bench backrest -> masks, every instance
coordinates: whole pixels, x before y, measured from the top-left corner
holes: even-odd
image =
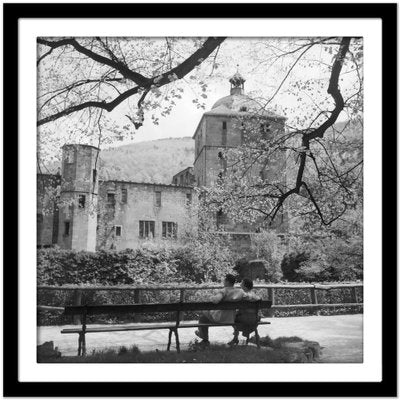
[[[167,312],[179,312],[205,310],[226,310],[249,309],[253,309],[257,310],[262,309],[267,309],[271,307],[272,302],[268,300],[261,300],[259,301],[248,301],[226,302],[215,303],[211,302],[192,302],[170,303],[139,304],[117,305],[95,305],[73,306],[66,306],[64,312],[65,315],[96,315],[103,314],[142,313]]]

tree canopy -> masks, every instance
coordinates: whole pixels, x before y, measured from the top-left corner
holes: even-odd
[[[208,206],[228,214],[231,219],[250,222],[262,221],[272,225],[279,216],[307,222],[307,226],[315,229],[317,225],[330,226],[336,221],[338,226],[345,215],[352,216],[352,222],[359,220],[362,203],[362,112],[363,108],[362,43],[359,38],[317,38],[287,41],[288,47],[277,47],[270,43],[266,45],[276,47],[276,54],[265,60],[267,70],[283,57],[291,59],[269,98],[259,99],[259,109],[237,118],[237,125],[245,134],[242,146],[224,151],[223,176],[210,188],[205,189]],[[296,98],[297,110],[284,109],[290,116],[286,122],[286,130],[277,124],[266,124],[264,112],[278,94],[284,90]],[[290,75],[299,64],[313,72],[306,71],[301,78],[293,79]],[[345,122],[337,124],[339,116],[345,116]],[[322,54],[316,59],[317,47]],[[307,55],[308,51],[312,52],[311,59]]]
[[[254,80],[256,89],[247,94],[259,103],[260,107],[248,121],[238,121],[246,131],[247,138],[241,147],[225,152],[226,168],[224,179],[208,190],[209,203],[230,213],[236,219],[253,220],[261,217],[270,224],[284,212],[313,226],[316,220],[327,226],[340,222],[344,215],[352,215],[360,209],[362,186],[363,43],[361,38],[338,37],[236,39],[230,38],[74,38],[38,38],[38,162],[53,154],[60,143],[55,139],[61,130],[63,140],[89,140],[100,146],[132,135],[149,119],[156,125],[163,116],[167,119],[177,102],[189,99],[184,88],[199,85],[202,91],[191,101],[195,107],[204,108],[210,86],[227,78],[236,64]],[[284,157],[286,176],[264,178],[245,173],[254,165],[266,169]],[[286,117],[286,128],[282,130],[272,128],[266,134],[260,117],[263,111],[271,109]],[[123,106],[124,114],[115,116],[113,111]]]

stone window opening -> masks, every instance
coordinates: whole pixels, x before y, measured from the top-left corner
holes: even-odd
[[[65,153],[65,160],[66,164],[70,164],[74,163],[74,149],[67,149]]]
[[[174,222],[169,222],[163,221],[162,224],[162,237],[165,238],[177,238],[177,224]]]
[[[226,146],[227,142],[227,123],[228,122],[224,121],[222,123],[222,145],[225,146]]]
[[[126,188],[122,188],[121,191],[121,202],[124,204],[128,203],[127,202],[127,197],[128,195],[127,190]]]
[[[93,169],[92,174],[92,179],[93,189],[94,189],[96,185],[97,175],[97,170],[95,169]]]
[[[241,106],[239,110],[241,112],[246,112],[247,111],[247,107],[245,106]]]
[[[227,161],[223,152],[220,151],[218,154],[218,157],[220,161],[220,167],[225,173],[227,169]]]
[[[86,198],[86,196],[81,194],[82,195],[78,195],[78,207],[81,208],[85,208]]]
[[[186,193],[186,204],[188,205],[192,203],[192,194],[190,193]]]
[[[117,237],[121,237],[122,231],[122,226],[120,225],[115,225],[114,228],[115,232],[115,236]]]
[[[271,125],[268,123],[262,123],[260,126],[261,133],[265,135],[266,134],[271,132]]]
[[[65,221],[64,224],[64,236],[69,236],[70,234],[70,221]]]
[[[242,121],[241,123],[241,127],[240,132],[241,143],[243,144],[245,141],[246,135],[245,137],[246,129],[245,125]]]
[[[111,206],[115,205],[115,193],[111,192],[108,192],[107,195],[107,204],[109,205],[113,205]]]
[[[161,207],[162,203],[161,198],[161,191],[156,191],[155,194],[155,203],[156,207]]]
[[[154,238],[155,236],[155,222],[153,221],[139,221],[139,237],[142,238]]]

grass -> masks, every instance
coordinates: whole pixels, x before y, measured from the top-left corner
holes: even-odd
[[[195,343],[191,343],[188,349],[178,353],[174,351],[161,351],[141,352],[137,347],[133,346],[129,348],[122,346],[118,350],[112,349],[108,349],[94,352],[90,355],[84,357],[72,356],[63,356],[59,358],[43,358],[37,361],[44,363],[288,363],[293,362],[292,350],[286,349],[282,347],[282,342],[295,342],[303,340],[297,337],[283,337],[272,340],[267,336],[261,339],[262,345],[269,347],[258,349],[253,346],[240,346],[228,347],[225,345],[212,345],[205,349],[199,349]]]

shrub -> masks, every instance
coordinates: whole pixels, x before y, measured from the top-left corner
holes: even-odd
[[[265,282],[278,282],[282,277],[281,269],[280,268],[281,262],[286,250],[279,236],[275,233],[267,231],[263,231],[253,237],[251,249],[256,256],[256,258],[264,260],[266,265]]]
[[[298,281],[300,276],[298,272],[301,266],[301,264],[309,259],[309,255],[304,252],[292,252],[285,255],[282,260],[281,267],[283,279],[292,282]]]
[[[108,285],[135,284],[156,284],[174,282],[196,283],[221,281],[225,274],[232,271],[232,260],[229,250],[220,245],[205,243],[197,243],[187,247],[177,248],[150,249],[146,248],[134,249],[127,249],[119,251],[111,250],[101,250],[95,253],[79,251],[62,250],[58,248],[42,249],[38,250],[37,281],[39,285],[93,284]]]
[[[184,247],[175,249],[172,256],[177,270],[184,280],[188,282],[200,283],[205,282],[221,282],[224,277],[227,273],[232,273],[233,269],[233,257],[228,247],[224,243],[224,239],[216,236],[214,242],[200,241],[189,243]]]
[[[281,268],[284,279],[291,282],[313,282],[336,281],[353,281],[363,279],[363,257],[362,238],[358,236],[351,238],[343,238],[331,235],[320,238],[314,238],[308,237],[307,239],[297,238],[291,238],[289,245],[290,251],[282,258]]]

